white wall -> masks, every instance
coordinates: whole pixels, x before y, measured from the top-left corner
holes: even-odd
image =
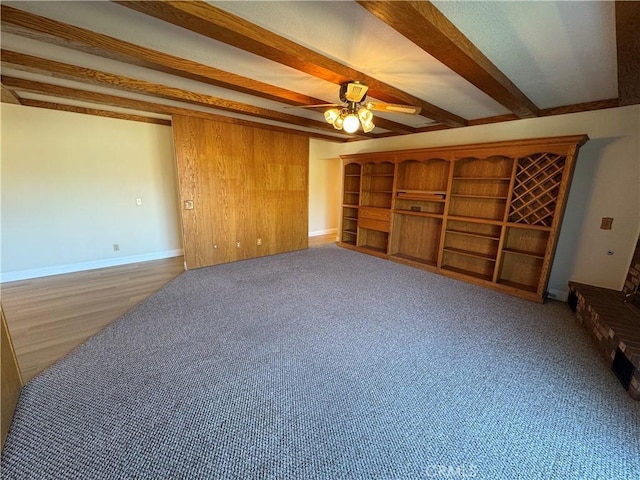
[[[341,162],[339,155],[341,144],[310,139],[309,152],[309,235],[312,236],[337,233],[339,218],[340,197],[342,188],[341,183]]]
[[[2,242],[2,281],[25,278],[182,254],[171,127],[1,104]],[[309,201],[309,234],[334,233],[338,228],[341,197],[340,154],[578,134],[587,133],[590,139],[580,152],[549,284],[550,292],[563,295],[568,279],[621,290],[640,229],[640,106],[619,108],[340,144],[310,140]],[[614,217],[613,230],[599,230],[600,220],[604,216]],[[141,208],[134,203],[137,197],[144,199]],[[119,243],[121,251],[113,252],[113,243]]]
[[[576,168],[549,282],[549,291],[557,297],[562,297],[567,292],[567,281],[572,280],[619,290],[623,284],[640,231],[640,105],[627,107],[485,125],[341,144],[339,153],[343,154],[467,144],[483,142],[580,134],[588,133],[590,140],[581,148]],[[613,230],[599,230],[601,217],[614,217]],[[614,255],[607,255],[607,250],[614,250]]]
[[[13,105],[1,104],[1,175],[2,281],[7,281],[180,255],[182,251],[171,127]],[[136,198],[142,198],[142,206],[136,206]],[[117,243],[121,248],[116,252],[112,246]]]

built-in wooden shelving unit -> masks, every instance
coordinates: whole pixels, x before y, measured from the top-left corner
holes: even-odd
[[[535,301],[543,301],[578,149],[589,139],[585,135],[447,147],[372,153],[342,156],[345,166],[341,246],[371,254],[492,288]]]

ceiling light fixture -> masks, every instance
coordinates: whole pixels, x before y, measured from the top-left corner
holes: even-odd
[[[358,108],[356,102],[349,102],[348,107],[341,109],[333,108],[325,111],[324,116],[327,122],[332,125],[338,130],[343,130],[347,133],[355,133],[361,125],[365,133],[372,131],[375,127],[373,120],[373,115],[371,111],[364,107]]]

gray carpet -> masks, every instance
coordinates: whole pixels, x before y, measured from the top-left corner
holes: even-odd
[[[2,457],[2,479],[128,478],[133,479],[412,479],[439,478],[528,479],[640,479],[640,404],[626,394],[566,305],[555,301],[540,305],[330,245],[282,255],[186,272],[25,386]]]

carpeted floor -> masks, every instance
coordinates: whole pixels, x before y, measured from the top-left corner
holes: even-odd
[[[499,479],[640,479],[640,403],[632,400],[601,361],[595,348],[566,305],[556,302],[540,305],[330,245],[292,253],[187,272],[25,386],[2,457],[2,479],[69,479],[389,479],[462,478]]]

